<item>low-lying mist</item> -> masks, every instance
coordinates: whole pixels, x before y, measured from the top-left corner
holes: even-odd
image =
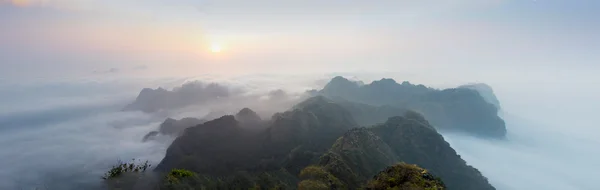
[[[154,165],[159,163],[173,138],[164,136],[142,144],[143,136],[154,130],[168,117],[176,118],[191,117],[214,119],[225,114],[233,114],[245,107],[251,107],[266,119],[273,113],[286,110],[302,98],[300,92],[317,86],[311,82],[303,85],[297,84],[286,87],[260,77],[226,80],[207,77],[155,80],[151,82],[133,81],[129,80],[82,82],[63,82],[36,84],[0,84],[3,98],[0,102],[6,106],[0,111],[0,157],[4,159],[0,164],[0,189],[28,189],[35,188],[58,189],[90,189],[101,188],[101,178],[106,171],[120,160],[125,161],[134,159],[143,161],[147,160]],[[198,83],[198,79],[206,83],[218,83],[232,92],[232,96],[226,99],[216,99],[175,109],[163,110],[153,113],[146,113],[139,111],[120,111],[128,104],[134,101],[141,89],[147,87],[172,89],[187,83]]]
[[[594,180],[597,176],[597,168],[593,163],[600,158],[598,151],[599,141],[579,136],[575,136],[568,132],[550,129],[546,126],[510,115],[504,115],[508,128],[507,141],[496,141],[484,140],[458,134],[444,134],[445,138],[452,146],[467,162],[480,170],[496,188],[501,190],[536,189],[557,189],[566,190],[595,189],[597,185]],[[570,128],[575,130],[578,128]]]
[[[600,95],[600,92],[582,83],[566,80],[559,82],[514,84],[495,87],[504,108],[499,115],[505,120],[508,132],[506,140],[500,141],[484,140],[458,134],[444,134],[445,138],[452,146],[467,162],[480,170],[498,190],[543,189],[579,190],[598,189],[595,180],[600,168],[594,163],[600,159],[600,141],[597,137],[600,131],[596,124],[595,111],[600,105],[593,97]]]
[[[0,103],[7,105],[0,110],[0,159],[0,189],[11,189],[40,187],[50,189],[88,189],[100,186],[103,173],[119,160],[149,160],[154,166],[161,160],[172,139],[165,136],[142,144],[143,136],[156,129],[165,118],[202,117],[211,114],[232,114],[246,106],[258,112],[265,120],[274,112],[287,110],[296,102],[301,100],[304,91],[322,87],[332,75],[298,76],[288,77],[261,75],[229,78],[225,79],[208,77],[156,80],[145,82],[122,80],[88,83],[68,82],[41,84],[37,86],[0,84],[2,96]],[[591,126],[593,120],[587,111],[597,105],[585,103],[593,99],[570,100],[568,96],[579,97],[574,88],[568,94],[560,96],[545,96],[546,91],[534,93],[538,98],[557,99],[557,104],[564,105],[561,110],[548,109],[545,101],[536,101],[522,95],[539,89],[520,88],[516,91],[511,84],[491,83],[504,109],[502,117],[506,120],[508,132],[507,140],[488,140],[457,134],[442,134],[451,145],[468,163],[481,171],[498,190],[540,189],[595,189],[594,179],[599,168],[593,162],[600,159],[600,142],[595,138],[600,130]],[[172,110],[150,113],[138,111],[120,111],[128,104],[134,101],[141,89],[163,87],[169,90],[189,81],[216,82],[228,88],[239,89],[233,98],[216,100]],[[264,97],[273,96],[273,92],[285,94],[279,103],[275,104]],[[391,76],[377,76],[369,79],[375,79]],[[445,85],[425,84],[437,87]],[[580,110],[571,112],[567,110]]]

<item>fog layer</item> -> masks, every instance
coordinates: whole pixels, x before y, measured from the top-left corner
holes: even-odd
[[[288,94],[297,94],[309,89],[322,87],[332,75],[323,75],[286,77],[267,75],[226,78],[203,77],[156,80],[125,80],[94,82],[55,82],[28,84],[0,84],[3,107],[0,111],[0,157],[4,159],[0,164],[0,189],[13,189],[21,187],[46,187],[50,189],[77,189],[98,187],[103,173],[118,160],[142,159],[157,164],[162,158],[171,139],[166,137],[144,143],[140,141],[146,133],[156,129],[165,118],[200,117],[214,111],[232,112],[243,107],[272,112],[287,109],[284,105],[265,105],[250,99],[238,98],[229,102],[213,102],[162,113],[124,112],[119,111],[134,100],[142,88],[161,88],[172,89],[188,81],[218,82],[222,85],[238,89],[249,97],[272,96],[279,88]],[[446,139],[468,163],[479,169],[498,190],[541,189],[595,189],[594,180],[599,169],[593,162],[600,159],[600,141],[595,137],[600,130],[593,125],[594,117],[593,110],[599,106],[592,98],[600,94],[593,89],[567,81],[552,83],[508,83],[498,79],[490,82],[503,107],[503,117],[507,123],[508,133],[506,141],[493,141],[455,134],[443,134]],[[351,75],[367,81],[391,76],[400,81],[408,80],[436,87],[446,87],[459,86],[459,82],[453,83],[433,77],[423,77],[384,75]]]
[[[149,161],[154,165],[159,163],[173,138],[164,136],[142,144],[142,138],[149,132],[155,130],[168,117],[181,118],[185,117],[214,118],[227,114],[232,114],[245,107],[251,107],[262,112],[264,117],[270,117],[269,113],[288,109],[294,102],[297,92],[287,90],[272,77],[267,79],[259,76],[227,79],[205,76],[187,78],[98,80],[94,81],[48,81],[0,83],[0,103],[4,106],[0,110],[0,157],[4,159],[0,164],[0,189],[38,188],[57,189],[90,189],[101,188],[101,178],[106,171],[119,160],[127,161],[132,159]],[[181,85],[200,82],[218,83],[232,92],[230,99],[213,99],[177,109],[172,109],[154,113],[146,113],[139,111],[120,111],[128,104],[132,103],[142,88],[181,89]],[[316,86],[313,78],[303,78],[306,82],[290,80],[290,84],[299,92]],[[275,101],[262,102],[262,97],[267,97]]]

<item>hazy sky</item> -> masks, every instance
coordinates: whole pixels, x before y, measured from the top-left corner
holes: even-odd
[[[187,76],[210,73],[242,74],[253,73],[288,73],[380,71],[424,71],[436,73],[459,72],[476,79],[482,73],[506,76],[512,72],[531,73],[530,77],[536,77],[535,72],[556,73],[563,71],[575,71],[593,74],[600,69],[600,1],[594,0],[395,0],[288,0],[102,0],[0,0],[0,80],[107,75],[166,76],[183,75]],[[211,53],[212,46],[221,46],[222,52]]]
[[[593,162],[599,158],[597,117],[600,77],[600,1],[596,0],[0,0],[0,127],[0,140],[0,158],[12,158],[0,163],[0,188],[8,189],[20,181],[37,183],[42,179],[61,184],[67,179],[72,183],[74,178],[44,171],[60,171],[72,176],[72,170],[91,173],[73,173],[80,178],[92,176],[94,180],[118,158],[132,158],[149,159],[156,163],[162,158],[166,145],[161,143],[143,144],[139,140],[164,119],[138,113],[114,112],[133,100],[143,87],[172,87],[193,79],[224,82],[263,92],[278,89],[302,91],[322,86],[334,75],[350,73],[367,82],[385,77],[436,87],[453,87],[470,82],[486,82],[492,86],[501,102],[504,112],[538,122],[539,126],[507,119],[510,142],[490,142],[456,136],[447,136],[453,147],[471,164],[478,168],[500,189],[556,188],[563,189],[589,189],[595,187]],[[124,80],[120,77],[138,78],[134,80]],[[12,175],[17,171],[24,175]]]

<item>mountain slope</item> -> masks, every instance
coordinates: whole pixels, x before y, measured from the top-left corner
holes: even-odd
[[[266,123],[266,129],[257,130],[244,127],[234,116],[226,116],[186,129],[184,133],[176,139],[168,149],[165,157],[157,167],[156,171],[167,172],[173,169],[187,169],[207,178],[234,183],[236,188],[247,189],[252,188],[257,184],[268,184],[256,181],[256,176],[268,174],[278,183],[284,183],[286,187],[292,187],[300,181],[299,188],[352,189],[359,188],[380,171],[399,162],[419,165],[445,181],[449,189],[474,190],[490,190],[494,189],[477,170],[467,165],[421,114],[407,110],[403,115],[389,118],[386,122],[367,128],[359,128],[350,111],[331,100],[318,96],[309,99],[295,106],[292,110],[276,114]],[[252,115],[249,109],[238,115]],[[312,165],[318,168],[306,168]],[[318,179],[328,179],[323,182]]]
[[[378,136],[391,147],[398,159],[409,164],[415,164],[430,171],[433,174],[443,179],[449,189],[471,190],[491,190],[495,188],[490,185],[487,179],[476,169],[468,165],[444,139],[441,135],[434,130],[431,126],[423,122],[422,118],[415,115],[406,115],[403,117],[394,117],[389,119],[387,123],[370,128],[371,131]]]
[[[403,116],[392,117],[385,123],[368,128],[359,128],[350,130],[337,140],[328,153],[322,156],[319,164],[345,183],[350,187],[357,188],[372,176],[386,167],[399,162],[414,164],[426,169],[443,180],[449,189],[472,190],[490,190],[494,189],[480,172],[466,163],[435,130],[423,117],[414,112],[408,112]]]
[[[383,106],[394,107],[398,109],[414,110],[423,114],[431,123],[435,127],[440,130],[447,131],[469,133],[477,136],[497,138],[504,138],[506,134],[506,129],[504,121],[498,115],[498,109],[493,105],[488,103],[477,91],[467,88],[461,88],[438,90],[426,87],[422,85],[414,85],[408,82],[398,83],[392,79],[383,79],[364,85],[350,81],[342,77],[336,77],[317,93],[335,99],[344,99],[348,101],[356,102],[376,106]]]
[[[295,174],[316,159],[341,135],[347,130],[358,126],[349,113],[339,106],[322,97],[313,97],[300,104],[293,110],[276,114],[266,124],[266,129],[257,132],[255,128],[247,128],[233,116],[225,116],[188,129],[171,144],[164,159],[157,167],[157,171],[166,171],[172,168],[185,168],[199,173],[217,175],[229,175],[239,171],[257,171],[277,170],[284,168]],[[254,115],[249,111],[244,109],[236,117],[244,121],[243,115]]]

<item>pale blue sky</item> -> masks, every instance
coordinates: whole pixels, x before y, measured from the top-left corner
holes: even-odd
[[[272,73],[289,73],[379,71],[454,72],[478,73],[491,71],[509,73],[515,70],[533,72],[554,72],[568,70],[586,72],[597,71],[600,66],[600,2],[591,0],[431,0],[419,1],[397,0],[368,1],[364,0],[344,1],[291,0],[287,1],[263,0],[252,1],[240,0],[118,0],[0,0],[0,74],[2,79],[43,78],[97,75],[135,75],[153,76],[174,75]],[[209,52],[214,43],[224,48],[219,54]]]

